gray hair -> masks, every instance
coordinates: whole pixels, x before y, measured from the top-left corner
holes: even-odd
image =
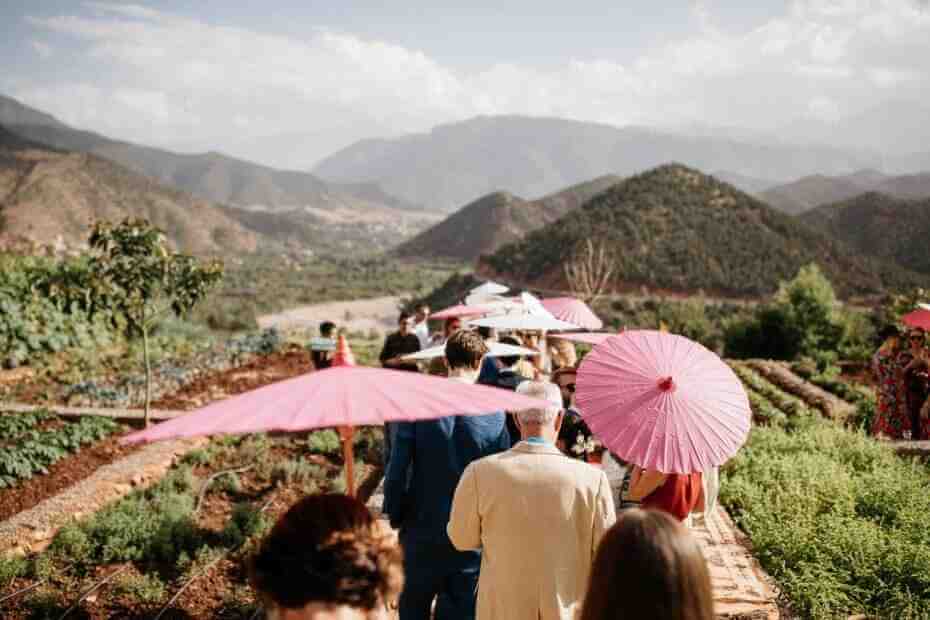
[[[562,408],[562,395],[557,385],[551,383],[538,381],[525,381],[517,386],[516,392],[522,395],[549,401],[550,406],[546,407],[534,408],[519,411],[515,414],[521,424],[545,425],[553,423]]]

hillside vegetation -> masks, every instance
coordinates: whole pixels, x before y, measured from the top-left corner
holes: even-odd
[[[903,200],[875,192],[863,194],[847,201],[821,206],[802,215],[801,220],[807,224],[839,239],[863,254],[893,261],[909,269],[926,274],[930,274],[930,204],[930,197],[919,200]]]
[[[918,285],[922,277],[889,263],[863,258],[840,243],[722,182],[679,164],[666,165],[631,178],[597,196],[574,213],[528,235],[523,241],[508,245],[482,260],[481,271],[520,283],[565,287],[563,265],[588,238],[605,249],[616,265],[612,279],[613,288],[644,286],[679,291],[703,290],[722,294],[756,296],[773,292],[780,281],[793,277],[803,265],[816,262],[843,295],[872,295],[889,288]]]
[[[521,239],[528,233],[554,221],[576,208],[601,191],[620,181],[619,177],[607,175],[566,189],[535,201],[527,201],[506,192],[496,192],[483,197],[467,205],[444,220],[401,245],[395,252],[398,256],[411,257],[450,258],[472,261],[483,254],[492,253],[504,245]]]
[[[177,247],[192,253],[251,252],[257,248],[259,238],[214,206],[158,184],[150,179],[93,155],[34,148],[15,139],[3,140],[7,134],[0,134],[0,241],[25,240],[43,245],[64,244],[69,247],[82,246],[87,239],[96,220],[118,221],[128,217],[144,218],[161,228]]]

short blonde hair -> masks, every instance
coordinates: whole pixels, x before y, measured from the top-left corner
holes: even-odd
[[[544,425],[554,422],[562,407],[562,397],[559,388],[553,383],[538,381],[526,381],[516,386],[517,393],[530,397],[549,401],[550,406],[546,407],[528,409],[516,412],[517,417],[521,424],[531,424]]]

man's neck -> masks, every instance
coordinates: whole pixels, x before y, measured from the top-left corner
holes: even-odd
[[[477,379],[478,371],[469,369],[457,368],[453,368],[449,370],[448,378],[456,380],[465,383],[474,383]]]
[[[538,442],[542,441],[550,444],[554,444],[558,436],[557,432],[553,429],[549,428],[522,428],[522,440],[527,441]]]

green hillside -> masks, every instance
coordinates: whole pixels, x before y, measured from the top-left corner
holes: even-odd
[[[682,165],[665,165],[629,179],[603,192],[572,214],[528,235],[523,241],[506,246],[482,260],[480,268],[484,273],[527,284],[566,287],[562,266],[588,238],[605,247],[615,263],[613,286],[619,289],[636,286],[682,291],[702,290],[727,295],[754,296],[774,292],[779,281],[792,278],[803,264],[817,262],[843,295],[872,295],[889,288],[918,285],[924,277],[885,262],[863,258],[842,244],[718,180]]]
[[[930,198],[915,200],[905,200],[873,192],[864,194],[843,202],[821,206],[800,216],[801,221],[839,239],[857,251],[870,256],[893,261],[911,270],[930,275],[930,202]]]
[[[554,221],[580,206],[589,199],[620,181],[618,176],[607,175],[579,184],[534,201],[527,201],[506,192],[493,192],[463,207],[444,220],[433,226],[397,248],[395,254],[405,257],[449,258],[471,261],[484,254],[492,253],[504,245],[520,240],[528,233]]]

